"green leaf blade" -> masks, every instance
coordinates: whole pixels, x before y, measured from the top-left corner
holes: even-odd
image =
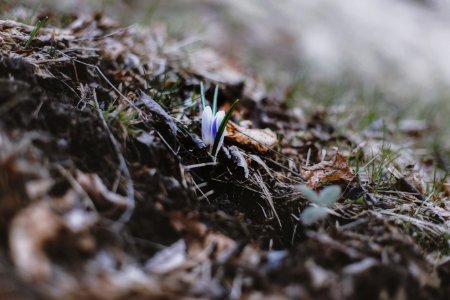
[[[240,100],[236,100],[231,106],[221,123],[216,135],[213,146],[212,151],[213,156],[215,157],[217,154],[219,144],[221,137],[225,130],[228,122],[239,101]]]
[[[206,100],[205,95],[203,82],[200,82],[200,94],[202,105],[202,109],[204,110],[206,106]]]
[[[45,17],[38,21],[35,26],[30,35],[25,45],[25,48],[29,48],[31,44],[31,43],[37,35],[43,26],[47,23],[48,19],[48,18],[46,15]]]
[[[215,116],[217,112],[217,108],[218,92],[218,87],[219,89],[218,85],[216,85],[214,93],[213,102],[212,113],[213,111],[213,116]]]
[[[317,207],[312,206],[308,207],[302,212],[301,217],[302,223],[307,226],[311,225],[322,219],[324,219],[328,214],[328,212],[326,208],[322,207]]]
[[[298,187],[298,188],[305,198],[310,201],[316,204],[320,205],[320,199],[318,194],[310,188],[304,185],[302,185]]]
[[[320,193],[319,198],[320,205],[324,206],[329,208],[333,206],[340,197],[341,192],[341,188],[337,185],[332,185],[334,186],[329,186],[324,188]]]

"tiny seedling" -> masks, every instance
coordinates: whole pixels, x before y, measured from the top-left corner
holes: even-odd
[[[217,112],[218,85],[215,89],[213,101],[212,105],[212,109],[207,105],[205,95],[203,83],[200,83],[200,93],[202,106],[203,110],[202,117],[202,138],[204,143],[208,146],[212,146],[211,153],[215,158],[223,142],[223,139],[227,124],[230,119],[233,112],[238,104],[239,100],[235,101],[227,112],[221,111]]]
[[[317,193],[311,189],[305,186],[300,186],[299,189],[306,199],[307,199],[316,205],[314,206],[309,206],[302,212],[301,219],[304,225],[311,225],[324,218],[328,215],[328,208],[333,207],[336,202],[339,198],[341,193],[341,188],[336,185],[326,187],[319,193]]]
[[[135,124],[139,121],[137,120],[138,112],[133,110],[127,109],[121,109],[110,104],[106,109],[107,110],[102,111],[104,117],[107,122],[113,124],[116,128],[122,139],[126,140],[128,136],[135,137],[140,133],[140,130],[135,127]]]
[[[221,123],[214,141],[212,152],[214,156],[218,154],[217,153],[221,145],[221,138],[224,133],[227,124],[230,119],[232,114],[235,109],[237,104],[238,104],[239,100],[236,100],[231,106],[229,110],[227,112],[224,118]]]
[[[25,45],[26,50],[27,49],[30,47],[31,43],[38,34],[39,32],[42,28],[47,23],[48,19],[48,17],[46,16],[37,22],[34,28],[31,32],[29,37]]]

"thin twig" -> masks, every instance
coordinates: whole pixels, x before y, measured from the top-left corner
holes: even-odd
[[[206,199],[209,204],[210,204],[210,201],[207,195],[209,192],[211,195],[211,191],[213,193],[215,192],[212,190],[206,193],[206,194],[202,191],[200,187],[195,181],[195,180],[192,179],[192,181],[194,184],[196,188],[202,195],[203,196],[198,198],[201,199],[202,197]]]
[[[254,177],[256,181],[261,188],[265,197],[275,216],[281,228],[282,226],[282,224],[274,205],[274,203],[271,195],[261,176],[260,172],[257,169],[257,173],[254,173]]]
[[[134,108],[142,114],[142,110],[140,109],[131,101],[118,89],[114,86],[111,82],[101,70],[99,67],[88,63],[86,63],[68,55],[65,53],[59,50],[57,50],[57,52],[66,57],[70,58],[73,62],[77,62],[78,63],[94,69],[108,84],[111,88],[129,104]]]
[[[111,142],[113,146],[119,161],[120,168],[123,174],[126,181],[126,191],[128,203],[126,211],[121,215],[118,221],[120,223],[125,223],[129,221],[133,213],[135,206],[135,199],[134,197],[135,193],[133,184],[130,172],[127,165],[126,161],[121,151],[121,147],[109,128],[107,123],[99,106],[96,94],[95,87],[92,90],[95,104],[97,111],[102,122],[104,127],[108,134]]]
[[[208,162],[206,163],[202,163],[196,164],[185,166],[183,167],[188,170],[189,170],[197,168],[199,168],[207,166],[214,166],[218,164],[217,162]]]

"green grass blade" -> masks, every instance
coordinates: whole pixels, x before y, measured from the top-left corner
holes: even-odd
[[[237,104],[238,104],[239,100],[236,100],[231,106],[221,123],[218,131],[215,138],[213,146],[212,151],[213,156],[215,156],[218,150],[218,145],[221,137],[232,114],[235,109]]]
[[[213,114],[213,116],[215,116],[217,112],[217,105],[218,91],[218,87],[219,89],[218,85],[216,85],[214,93],[213,104],[212,110]]]
[[[320,205],[320,201],[319,196],[316,192],[304,185],[298,187],[303,196],[310,201],[319,205]]]
[[[200,93],[202,104],[202,109],[204,110],[206,106],[206,102],[204,88],[203,82],[200,82]]]
[[[46,16],[37,22],[27,41],[25,45],[25,48],[29,48],[33,40],[37,35],[43,26],[47,23],[48,19],[48,17]]]

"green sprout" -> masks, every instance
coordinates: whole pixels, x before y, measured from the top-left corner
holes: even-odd
[[[34,28],[31,32],[29,37],[25,45],[26,50],[27,49],[30,47],[31,43],[35,38],[38,34],[42,27],[47,23],[48,19],[48,17],[46,16],[37,22]]]
[[[336,202],[339,198],[341,193],[341,188],[336,185],[332,185],[324,188],[319,194],[309,188],[305,186],[300,186],[299,189],[306,199],[307,199],[316,205],[312,206],[309,206],[302,212],[301,219],[304,225],[311,225],[315,223],[319,220],[325,218],[328,214],[328,208],[333,207]]]
[[[230,119],[233,112],[238,104],[239,100],[235,101],[227,112],[221,111],[217,112],[218,86],[215,88],[213,101],[212,108],[208,105],[207,105],[205,96],[203,83],[200,84],[202,107],[203,107],[202,118],[202,139],[206,146],[212,146],[211,154],[216,157],[219,150],[222,145],[227,124]]]

